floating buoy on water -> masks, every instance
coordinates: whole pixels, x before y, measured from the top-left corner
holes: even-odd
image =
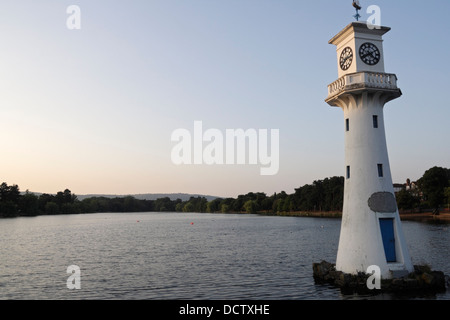
[[[194,225],[194,222],[189,223],[192,225]]]

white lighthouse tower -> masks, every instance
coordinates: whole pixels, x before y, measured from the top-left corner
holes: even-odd
[[[382,36],[391,29],[387,27],[374,27],[364,22],[352,22],[328,42],[337,46],[338,73],[340,78],[328,86],[328,95],[326,102],[330,105],[342,108],[344,112],[345,144],[345,178],[344,201],[341,229],[336,265],[338,271],[353,274],[360,272],[366,272],[368,267],[374,265],[379,266],[382,278],[390,278],[402,276],[414,270],[403,234],[395,197],[391,175],[385,135],[383,108],[386,103],[401,96],[401,91],[397,86],[397,78],[395,74],[385,74]]]

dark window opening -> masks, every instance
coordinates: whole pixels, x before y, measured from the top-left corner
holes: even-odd
[[[350,177],[350,166],[347,166],[346,173],[347,179],[351,178]]]
[[[378,128],[378,117],[379,116],[375,115],[373,117],[373,126],[374,128]]]
[[[382,164],[378,164],[378,175],[379,177],[383,177],[384,176],[383,173],[383,166]]]
[[[349,120],[347,117],[346,122],[346,131],[349,131]]]

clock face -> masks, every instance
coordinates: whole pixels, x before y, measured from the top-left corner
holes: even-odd
[[[348,70],[351,65],[353,61],[353,52],[351,48],[349,47],[347,47],[343,49],[343,50],[340,57],[340,66],[343,71],[344,71]]]
[[[368,65],[375,65],[380,61],[381,55],[379,50],[374,44],[370,43],[366,43],[362,44],[359,50],[359,54],[362,61]]]

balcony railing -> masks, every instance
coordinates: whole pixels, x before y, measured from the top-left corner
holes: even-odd
[[[383,89],[394,90],[398,89],[397,86],[397,78],[395,74],[380,73],[368,72],[360,72],[358,73],[348,74],[340,78],[328,86],[328,99],[329,99],[345,90],[353,90],[369,88],[378,89]]]

